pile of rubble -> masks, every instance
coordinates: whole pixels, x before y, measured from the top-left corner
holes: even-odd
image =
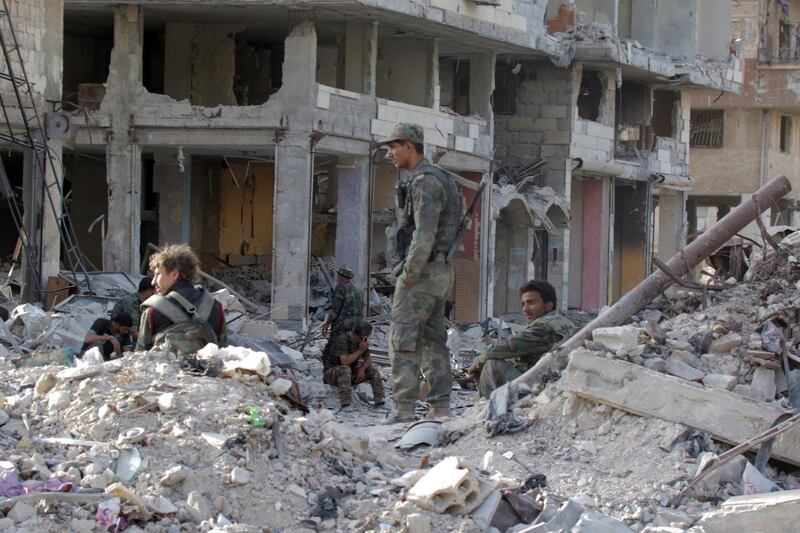
[[[444,422],[422,421],[411,426],[382,424],[385,413],[372,407],[369,386],[356,387],[353,412],[339,413],[336,389],[322,383],[321,351],[326,341],[315,334],[281,330],[275,323],[248,315],[227,290],[215,294],[225,306],[234,347],[209,347],[182,359],[166,353],[132,353],[110,363],[73,358],[69,348],[80,341],[91,320],[109,310],[107,299],[83,296],[66,301],[51,313],[29,305],[16,306],[0,334],[0,530],[57,531],[335,531],[427,533],[437,531],[484,532],[693,532],[754,531],[768,521],[782,525],[800,506],[800,433],[785,421],[797,409],[800,282],[800,267],[792,254],[753,262],[746,282],[702,293],[678,289],[661,298],[621,327],[599,329],[573,353],[560,379],[536,386],[514,385],[489,402],[480,400],[462,371],[486,344],[524,327],[510,316],[467,327],[451,324],[448,340],[457,379],[450,402],[454,417]],[[752,442],[775,422],[783,433],[755,457],[731,447]],[[391,394],[384,330],[380,328],[371,346]],[[579,313],[571,318],[583,326],[592,316]],[[418,414],[423,417],[428,405],[419,401]]]
[[[211,271],[212,276],[224,283],[238,293],[244,295],[257,304],[267,306],[271,300],[271,270],[269,264],[256,264],[254,265],[248,265],[216,268]]]

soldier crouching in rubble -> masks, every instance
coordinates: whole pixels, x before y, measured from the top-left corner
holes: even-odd
[[[148,350],[152,347],[166,345],[166,349],[184,353],[194,352],[211,341],[223,347],[226,343],[226,333],[224,313],[221,305],[206,291],[192,285],[198,279],[199,261],[193,251],[186,245],[170,245],[150,258],[150,267],[153,272],[153,283],[156,293],[145,301],[142,305],[139,334],[136,347],[137,351]]]
[[[101,350],[104,360],[108,361],[113,354],[122,355],[123,351],[130,351],[133,347],[133,342],[130,335],[130,330],[132,323],[132,317],[123,311],[112,315],[112,319],[99,318],[94,321],[85,337],[83,346],[81,350],[81,354],[94,347],[98,347]]]
[[[558,343],[570,337],[575,331],[575,325],[556,309],[557,303],[555,290],[552,285],[544,281],[531,280],[520,288],[522,311],[528,321],[526,329],[508,339],[499,341],[494,344],[476,358],[469,367],[469,373],[479,384],[479,390],[482,397],[489,397],[492,391],[506,383],[512,381],[537,363],[542,355],[549,351]]]
[[[334,340],[328,355],[323,360],[324,372],[323,379],[326,384],[333,385],[338,388],[340,403],[340,411],[351,412],[352,386],[359,383],[369,382],[372,388],[375,407],[384,405],[384,390],[381,375],[377,368],[373,366],[368,347],[368,339],[373,329],[371,325],[364,321],[359,321],[350,332],[338,335]]]

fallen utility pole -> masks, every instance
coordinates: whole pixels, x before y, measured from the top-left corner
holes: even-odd
[[[695,240],[675,254],[666,264],[669,270],[676,275],[682,277],[698,264],[713,253],[762,213],[791,191],[791,184],[785,176],[778,176],[769,181],[754,193],[751,198],[741,204],[717,222]],[[557,350],[544,355],[532,368],[516,379],[513,383],[523,383],[530,386],[541,382],[545,376],[559,371],[566,367],[569,353],[590,337],[593,330],[597,328],[617,326],[621,325],[665,290],[673,281],[668,274],[661,270],[657,270],[624,295],[621,299],[580,330]]]

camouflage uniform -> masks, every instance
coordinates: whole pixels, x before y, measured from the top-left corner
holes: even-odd
[[[478,356],[478,361],[484,364],[480,377],[479,390],[482,397],[488,397],[494,389],[517,378],[530,368],[535,365],[542,355],[549,351],[559,342],[569,337],[574,333],[576,328],[570,320],[558,311],[552,311],[528,323],[527,328],[510,338],[500,341],[489,347],[487,351]]]
[[[422,159],[411,173],[413,177],[407,189],[405,206],[401,206],[401,215],[409,220],[401,221],[401,227],[412,227],[411,239],[403,261],[396,270],[399,274],[392,304],[389,350],[392,367],[395,401],[399,409],[410,410],[419,397],[421,372],[431,387],[427,399],[432,405],[448,406],[452,383],[449,351],[446,346],[445,304],[453,288],[455,275],[453,265],[446,261],[446,253],[456,236],[462,208],[460,193],[453,179],[441,169]],[[406,287],[406,281],[413,281],[413,287]]]
[[[323,358],[328,357],[331,353],[335,341],[338,336],[342,334],[348,334],[363,317],[363,301],[361,293],[354,286],[349,280],[338,284],[333,293],[332,298],[330,315],[332,319],[328,341],[323,352]]]
[[[352,386],[356,383],[355,379],[358,368],[363,364],[363,360],[370,356],[369,351],[364,352],[358,361],[350,365],[342,365],[340,357],[355,353],[358,348],[358,342],[354,341],[349,332],[338,335],[334,340],[330,355],[323,360],[324,369],[323,382],[337,387],[341,406],[349,405],[352,400]],[[375,404],[384,403],[384,391],[382,379],[380,373],[375,366],[371,365],[365,372],[365,380],[371,384]]]
[[[128,295],[116,302],[111,312],[111,318],[113,318],[123,311],[131,317],[133,322],[131,330],[136,331],[138,330],[140,318],[140,304],[141,304],[138,293],[133,293]]]

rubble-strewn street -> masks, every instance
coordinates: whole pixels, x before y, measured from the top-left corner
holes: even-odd
[[[800,521],[800,134],[800,0],[179,0],[0,0],[0,533],[323,533],[784,533]]]
[[[304,337],[245,317],[242,329],[260,332],[277,350],[272,354],[234,347],[220,350],[210,344],[189,360],[164,352],[132,353],[106,363],[64,357],[70,335],[53,335],[33,345],[55,322],[61,330],[78,318],[21,306],[12,311],[3,339],[1,439],[3,451],[0,528],[30,531],[96,531],[127,526],[126,531],[486,531],[491,525],[501,531],[743,531],[752,506],[763,505],[783,521],[800,487],[797,428],[775,441],[771,454],[779,459],[756,470],[751,452],[721,465],[688,491],[683,491],[705,464],[770,426],[775,415],[792,410],[787,390],[797,386],[796,371],[784,374],[783,352],[795,364],[799,269],[793,247],[779,254],[753,260],[747,281],[708,295],[679,289],[654,302],[625,326],[599,330],[575,352],[562,378],[532,390],[522,385],[514,391],[510,410],[528,423],[521,431],[489,437],[484,427],[489,403],[467,388],[453,391],[453,418],[434,428],[435,444],[402,449],[395,447],[410,425],[384,425],[385,412],[371,407],[368,388],[357,387],[355,411],[338,414],[334,387],[322,384],[321,340],[302,343],[304,354],[288,347]],[[485,342],[472,326],[451,333],[454,356],[478,349]],[[787,497],[763,502],[751,494],[773,490]],[[686,403],[699,394],[705,403]]]

